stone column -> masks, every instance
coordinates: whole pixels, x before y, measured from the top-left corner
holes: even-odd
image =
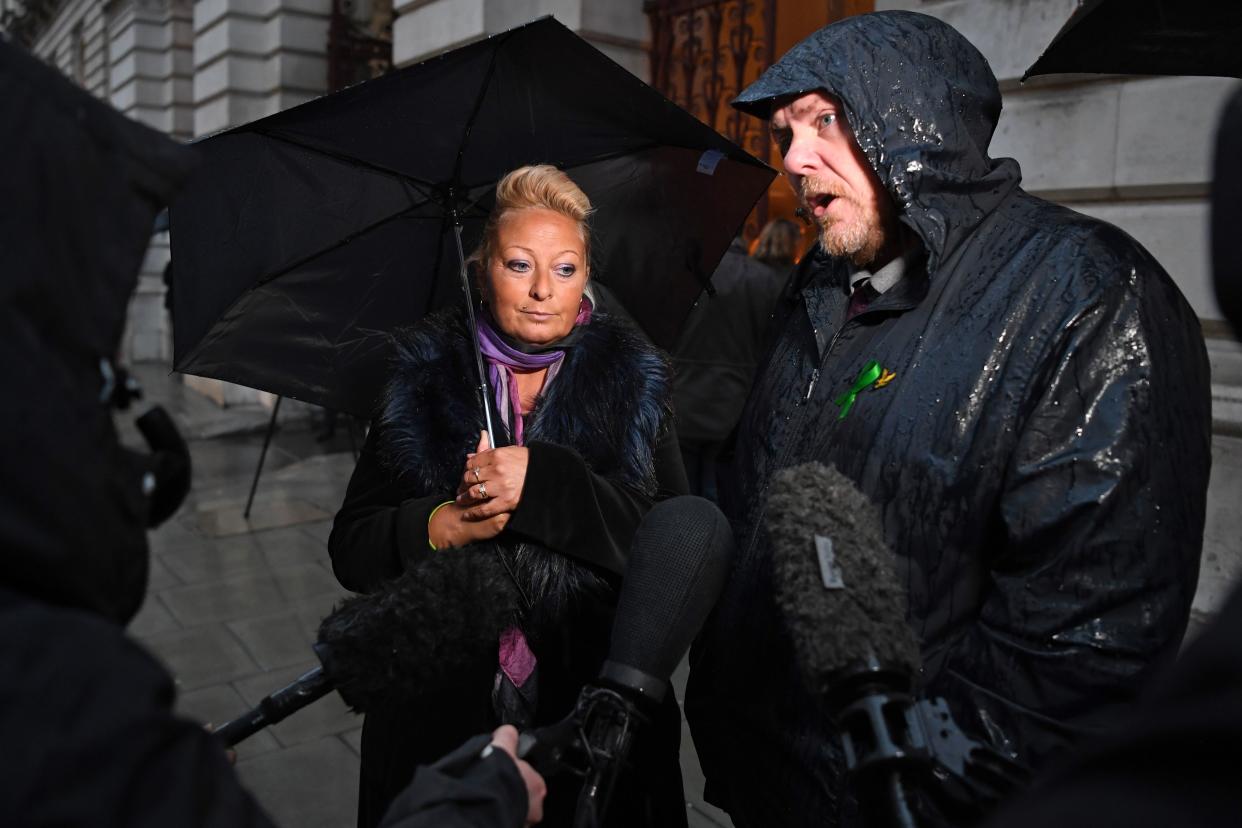
[[[131,0],[106,5],[103,14],[108,46],[107,77],[107,97],[119,111],[182,142],[192,135],[192,43],[190,0]],[[165,289],[162,275],[169,257],[168,233],[155,234],[139,275],[138,287],[131,301],[123,343],[122,359],[129,361],[172,360],[171,329],[164,305]]]
[[[272,114],[325,93],[327,80],[327,33],[332,0],[200,0],[194,4],[193,26],[194,34],[194,135],[203,136]]]

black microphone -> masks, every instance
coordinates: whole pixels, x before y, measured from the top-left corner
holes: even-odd
[[[659,502],[645,517],[635,535],[618,600],[608,656],[595,683],[584,688],[573,713],[559,723],[521,735],[518,753],[544,775],[565,770],[585,777],[575,820],[577,827],[602,824],[613,789],[624,766],[635,734],[649,719],[649,714],[667,695],[670,677],[716,602],[732,564],[734,547],[730,525],[714,504],[702,498],[686,496]]]
[[[957,726],[944,699],[916,699],[914,678],[920,666],[919,645],[906,620],[907,598],[894,569],[895,560],[884,541],[878,509],[839,471],[811,462],[775,474],[764,522],[771,542],[774,598],[787,628],[798,663],[810,689],[823,700],[839,730],[847,764],[866,824],[911,827],[923,822],[937,822],[945,813],[972,820],[1027,779],[1026,771],[1005,756],[966,737]],[[924,792],[938,811],[929,811],[921,796]]]
[[[431,556],[372,593],[347,599],[321,622],[315,652],[322,664],[265,698],[256,707],[214,731],[230,747],[335,690],[352,710],[362,713],[385,700],[416,700],[424,694],[451,686],[466,670],[495,656],[499,636],[518,619],[519,596],[493,546],[470,546]]]

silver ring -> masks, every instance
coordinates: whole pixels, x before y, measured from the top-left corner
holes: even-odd
[[[482,468],[476,466],[471,470],[476,478],[476,483],[480,483],[481,481],[480,473]]]
[[[486,488],[485,483],[479,483],[478,486],[480,499],[487,499],[488,497]]]

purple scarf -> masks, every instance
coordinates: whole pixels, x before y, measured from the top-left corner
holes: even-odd
[[[489,366],[489,378],[494,389],[496,406],[503,421],[509,428],[517,446],[524,445],[523,418],[515,374],[547,369],[543,388],[548,387],[555,377],[564,359],[564,349],[553,346],[536,353],[527,353],[506,342],[492,325],[489,312],[481,312],[476,317],[480,349]],[[499,642],[497,683],[494,689],[493,703],[502,722],[528,727],[532,723],[536,700],[536,681],[532,680],[538,662],[520,627],[510,627],[503,632]],[[593,310],[591,302],[584,296],[574,326],[589,323]]]
[[[477,327],[481,352],[489,367],[489,378],[494,389],[496,406],[502,421],[508,426],[516,445],[524,445],[524,430],[520,398],[514,374],[548,369],[543,386],[548,387],[556,376],[564,357],[564,350],[553,346],[536,353],[527,353],[514,347],[505,341],[492,325],[489,312],[477,314]],[[575,327],[589,322],[592,312],[591,302],[584,296],[575,323]]]

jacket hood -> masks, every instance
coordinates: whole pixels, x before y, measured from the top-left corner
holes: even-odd
[[[0,165],[8,196],[0,214],[0,248],[5,253],[0,279],[0,456],[0,585],[48,603],[93,611],[119,622],[127,621],[141,604],[147,575],[146,510],[141,467],[117,440],[102,362],[111,362],[119,346],[128,305],[157,212],[194,163],[195,153],[118,113],[18,47],[0,38],[0,143]]]
[[[992,160],[987,151],[1002,108],[997,80],[983,55],[955,29],[932,17],[912,12],[882,12],[851,17],[826,27],[797,44],[732,102],[738,109],[767,120],[777,100],[822,90],[840,99],[860,148],[900,209],[902,219],[920,236],[928,250],[931,272],[1020,183],[1020,168],[1012,159]]]

